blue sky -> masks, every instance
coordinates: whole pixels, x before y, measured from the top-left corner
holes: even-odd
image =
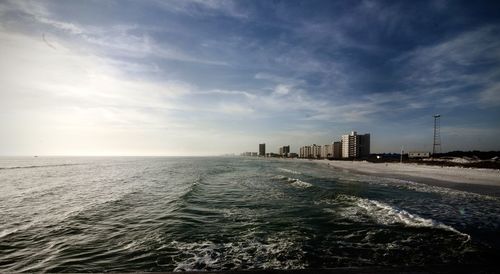
[[[209,155],[256,150],[259,142],[267,143],[268,150],[277,151],[278,146],[290,144],[295,152],[300,145],[330,143],[351,130],[372,133],[372,152],[397,152],[402,145],[409,150],[432,150],[432,114],[442,114],[442,150],[500,150],[500,18],[497,13],[500,4],[493,1],[225,1],[172,0],[168,1],[0,1],[0,135],[0,155]]]

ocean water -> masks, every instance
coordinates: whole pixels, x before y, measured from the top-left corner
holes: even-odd
[[[408,181],[359,175],[306,161],[229,157],[184,158],[176,157],[112,158],[40,157],[36,158],[0,158],[0,271],[98,272],[111,271],[156,271],[323,268],[357,266],[404,266],[473,264],[488,265],[496,263],[500,248],[500,198]]]

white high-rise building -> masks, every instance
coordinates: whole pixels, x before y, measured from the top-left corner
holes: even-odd
[[[299,148],[299,157],[302,158],[313,158],[313,147],[311,146],[304,146]]]
[[[369,156],[370,152],[370,134],[358,135],[356,131],[354,131],[350,134],[342,135],[342,158],[354,158],[365,157]]]
[[[358,156],[357,153],[357,145],[356,145],[358,140],[357,137],[358,137],[356,132],[354,131],[349,134],[342,135],[341,141],[342,143],[342,158],[355,158]]]
[[[322,145],[321,156],[321,158],[332,158],[333,156],[333,144]]]
[[[321,146],[314,144],[312,146],[312,158],[321,158]]]

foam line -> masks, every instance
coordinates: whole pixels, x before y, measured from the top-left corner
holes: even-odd
[[[347,211],[347,217],[355,217],[351,215],[364,214],[370,217],[376,222],[383,225],[402,224],[413,227],[428,227],[446,230],[459,234],[465,237],[469,240],[470,236],[457,230],[454,228],[432,219],[427,219],[390,205],[382,202],[357,197],[344,195],[340,195],[339,198],[343,200],[351,201],[358,210],[350,211],[352,212]]]

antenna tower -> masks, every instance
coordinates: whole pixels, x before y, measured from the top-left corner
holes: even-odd
[[[433,146],[433,150],[432,152],[433,156],[437,154],[437,153],[441,153],[441,146],[440,127],[440,117],[442,117],[438,114],[433,116],[434,118],[434,131]]]

